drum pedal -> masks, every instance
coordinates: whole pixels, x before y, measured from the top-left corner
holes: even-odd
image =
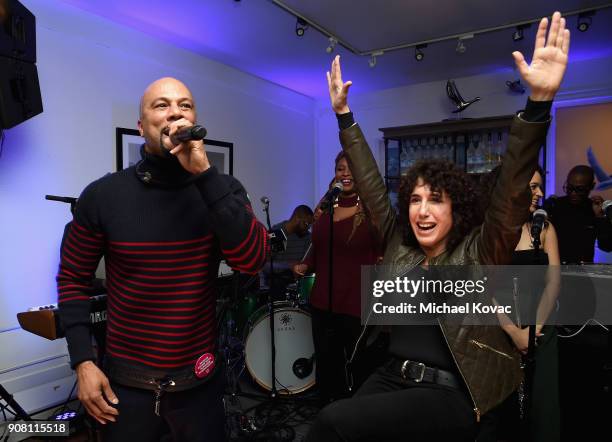
[[[255,418],[244,414],[239,416],[240,430],[241,432],[246,433],[251,433],[258,432],[260,429],[257,427]]]

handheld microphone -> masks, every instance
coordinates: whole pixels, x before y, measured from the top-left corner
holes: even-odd
[[[260,199],[261,203],[267,206],[268,204],[269,206],[270,200],[267,196],[266,196],[262,196]]]
[[[602,205],[602,209],[606,217],[612,222],[612,200],[605,200]]]
[[[544,224],[547,218],[547,212],[542,209],[537,209],[533,214],[531,229],[531,235],[534,241],[535,242],[540,243],[540,235],[544,226]]]
[[[197,140],[202,140],[206,137],[207,133],[206,128],[200,125],[195,125],[190,127],[184,127],[177,130],[173,137],[174,139],[182,142],[186,141]]]
[[[329,207],[330,201],[333,201],[343,190],[343,186],[341,182],[336,182],[332,188],[328,190],[328,191],[321,200],[322,202],[320,206],[321,210],[325,210]]]

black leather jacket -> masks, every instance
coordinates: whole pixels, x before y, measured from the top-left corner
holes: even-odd
[[[490,205],[485,215],[485,221],[453,249],[429,260],[431,265],[447,265],[508,264],[514,249],[519,240],[523,223],[528,219],[530,195],[528,184],[536,168],[540,146],[544,143],[549,122],[527,122],[516,116],[511,127],[508,147],[499,177],[492,194]],[[485,413],[501,402],[515,390],[521,381],[520,356],[503,330],[498,326],[475,326],[447,324],[441,319],[440,324],[447,344],[471,395],[477,420]],[[376,162],[358,125],[354,125],[340,132],[340,141],[347,155],[350,168],[361,199],[382,236],[385,249],[384,264],[390,266],[393,276],[403,275],[424,260],[425,256],[421,250],[403,245],[401,231]]]

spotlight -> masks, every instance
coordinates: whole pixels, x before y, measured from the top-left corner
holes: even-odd
[[[382,51],[378,51],[372,53],[369,61],[368,62],[370,68],[374,68],[376,65],[378,56],[381,56],[385,53]]]
[[[455,47],[456,52],[461,54],[465,53],[467,49],[462,40],[458,39],[457,44],[456,49]]]
[[[595,11],[588,11],[581,13],[578,15],[577,22],[577,29],[581,32],[586,32],[590,27],[592,23],[592,17],[595,13]]]
[[[467,51],[467,47],[464,43],[465,40],[472,39],[474,36],[474,34],[468,34],[461,36],[458,38],[457,45],[455,49],[457,53],[462,54],[466,52]]]
[[[510,90],[511,91],[515,93],[524,94],[526,90],[524,86],[521,83],[520,77],[518,80],[512,81],[509,80],[505,82],[507,86]]]
[[[333,37],[329,37],[329,45],[326,49],[326,51],[328,54],[333,52],[337,43],[338,43],[337,39]]]
[[[427,44],[421,44],[416,46],[415,47],[415,54],[414,56],[417,62],[418,61],[419,62],[423,60],[425,56],[424,52],[421,50],[427,47]]]
[[[295,32],[298,37],[302,37],[305,33],[305,32],[308,27],[308,23],[303,19],[298,17],[296,21],[295,30]]]
[[[524,24],[516,27],[515,31],[513,32],[512,37],[513,41],[516,42],[520,41],[524,39],[524,30],[529,28],[532,25],[528,24]]]

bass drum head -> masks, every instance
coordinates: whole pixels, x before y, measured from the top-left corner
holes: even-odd
[[[315,365],[314,361],[311,373],[302,379],[296,376],[293,369],[294,364],[299,358],[311,359],[314,354],[314,346],[312,338],[311,318],[308,312],[287,302],[274,302],[274,332],[276,352],[276,388],[279,394],[296,394],[306,390],[315,384]],[[270,317],[267,305],[254,312],[252,324],[245,342],[245,360],[247,369],[255,382],[265,389],[271,392],[271,353],[270,330]]]

